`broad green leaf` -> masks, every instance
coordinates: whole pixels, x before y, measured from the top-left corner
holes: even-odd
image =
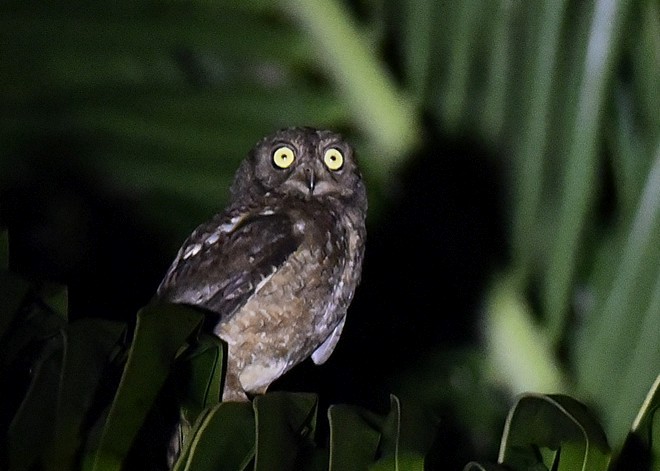
[[[578,98],[575,104],[575,122],[570,135],[570,145],[561,180],[560,210],[545,277],[542,296],[545,311],[548,315],[550,334],[553,341],[558,340],[566,325],[568,306],[577,269],[576,260],[583,243],[584,228],[595,200],[599,138],[610,79],[613,75],[616,53],[623,38],[623,21],[632,1],[606,2],[601,0],[596,2],[591,21],[585,60],[582,64],[583,69]]]
[[[606,419],[617,419],[616,424],[606,420],[605,425],[614,447],[620,446],[649,385],[657,376],[660,353],[657,346],[660,316],[660,205],[660,144],[659,140],[646,181],[640,195],[637,208],[626,227],[625,239],[620,247],[620,261],[616,264],[610,285],[600,293],[599,301],[588,318],[576,349],[577,364],[583,388],[595,395],[601,408],[609,412]]]
[[[225,347],[222,341],[215,336],[203,334],[199,334],[197,341],[190,351],[176,361],[173,373],[177,377],[183,379],[177,382],[180,386],[178,394],[180,407],[180,420],[177,435],[179,442],[179,449],[183,448],[191,431],[191,425],[196,422],[201,412],[206,408],[210,408],[220,402],[223,388],[223,360]]]
[[[614,469],[619,470],[630,469],[635,463],[648,463],[648,469],[654,471],[660,471],[660,375],[658,375],[635,419],[631,430],[626,439],[621,452],[616,461]]]
[[[390,412],[384,417],[383,422],[380,428],[381,438],[379,445],[379,457],[386,463],[390,463],[393,465],[388,469],[399,469],[399,443],[401,415],[401,408],[399,400],[396,396],[390,394]],[[386,469],[379,466],[377,469]]]
[[[188,380],[186,389],[182,396],[184,414],[191,424],[195,422],[199,414],[203,409],[214,406],[221,401],[223,382],[223,368],[224,346],[221,340],[214,336],[208,335],[202,335],[193,350],[180,360],[181,368],[185,368]]]
[[[101,319],[80,319],[69,326],[65,333],[65,343],[64,356],[56,415],[54,440],[49,450],[43,468],[53,470],[72,469],[77,454],[85,438],[84,424],[95,396],[97,394],[100,381],[111,352],[119,341],[126,328],[124,324]]]
[[[537,3],[538,13],[542,18],[535,42],[539,49],[532,60],[529,69],[533,78],[530,82],[530,97],[524,110],[528,118],[523,121],[523,127],[520,131],[521,137],[516,150],[518,154],[516,173],[516,194],[513,201],[516,213],[512,230],[513,247],[518,264],[526,270],[533,254],[534,239],[528,236],[533,232],[543,195],[540,190],[543,183],[544,162],[549,130],[549,121],[551,114],[553,84],[556,80],[558,72],[557,67],[558,56],[561,51],[560,37],[566,0],[549,0]]]
[[[639,39],[635,41],[634,48],[632,55],[633,64],[632,68],[636,71],[636,87],[641,98],[637,106],[644,115],[648,124],[648,139],[652,142],[660,137],[660,113],[656,110],[660,109],[660,90],[657,84],[660,77],[660,44],[658,40],[658,32],[660,28],[660,7],[656,2],[648,1],[641,4],[639,15],[634,15],[631,22],[639,33]]]
[[[477,34],[484,8],[478,0],[470,0],[457,3],[453,13],[454,17],[451,26],[450,47],[448,53],[448,71],[445,86],[445,91],[439,104],[437,112],[442,118],[444,126],[452,132],[458,131],[462,125],[468,122],[469,74],[471,62],[475,59]]]
[[[256,422],[256,444],[255,471],[265,471],[279,469],[299,469],[314,445],[313,438],[316,425],[317,403],[317,395],[304,393],[289,393],[275,392],[256,397],[253,403]]]
[[[255,419],[253,407],[248,403],[229,402],[217,404],[200,415],[197,422],[193,428],[181,454],[174,467],[174,471],[225,471],[245,470],[254,457],[255,449]]]
[[[40,302],[32,300],[29,294],[20,311],[20,315],[16,316],[10,330],[0,345],[0,367],[7,369],[20,362],[24,363],[32,358],[36,360],[40,357],[36,352],[40,351],[43,342],[47,342],[54,337],[60,336],[66,324],[63,318],[48,309],[44,309]],[[6,379],[0,383],[0,387],[9,386]]]
[[[329,471],[337,471],[364,470],[376,460],[381,436],[379,430],[372,425],[372,420],[365,420],[365,411],[353,406],[343,405],[332,405],[328,410],[328,418],[330,426],[330,460]]]
[[[9,469],[16,470],[24,470],[33,469],[42,465],[45,449],[53,438],[55,415],[62,364],[63,348],[63,334],[62,331],[48,339],[41,348],[38,359],[34,362],[32,368],[31,382],[23,400],[11,422],[7,434],[7,454],[9,462]]]
[[[511,25],[517,8],[500,8],[502,4],[488,4],[494,11],[489,14],[492,18],[491,49],[492,53],[488,63],[488,71],[487,88],[484,94],[483,103],[483,113],[481,113],[481,125],[484,134],[490,142],[501,141],[503,128],[506,123],[505,114],[507,110],[508,86],[511,76],[511,70],[512,54],[510,38],[512,33]]]
[[[567,396],[533,394],[529,393],[519,397],[507,417],[499,455],[498,462],[517,470],[526,470],[533,466],[541,465],[545,468],[560,471],[569,471],[585,469],[592,471],[606,471],[610,458],[610,450],[602,429],[583,404]]]
[[[27,283],[4,272],[0,272],[0,278],[7,291],[3,290],[2,308],[9,311],[0,315],[3,320],[3,328],[7,329],[0,345],[0,394],[3,398],[3,413],[5,420],[10,421],[8,429],[1,431],[1,435],[7,437],[7,458],[14,469],[26,469],[32,466],[39,466],[45,449],[52,437],[61,374],[64,320],[50,309],[44,308],[40,300],[33,300]]]
[[[186,344],[187,339],[200,327],[204,314],[189,307],[178,305],[149,305],[139,312],[133,340],[130,348],[127,362],[104,428],[94,462],[93,469],[98,470],[120,469],[134,439],[164,382],[177,355]]]
[[[398,469],[399,463],[398,447],[399,443],[400,417],[400,405],[396,396],[390,395],[391,411],[384,417],[358,407],[346,405],[334,405],[329,408],[328,415],[330,426],[330,470],[359,469],[365,469],[374,464],[377,460],[382,459],[373,469],[381,470],[390,469]]]
[[[534,314],[531,307],[517,287],[515,277],[507,277],[494,280],[487,301],[487,316],[484,323],[487,335],[488,356],[486,360],[498,370],[498,380],[505,381],[514,394],[529,390],[542,390],[561,391],[566,389],[561,367],[553,353],[553,346],[543,331],[534,320]]]
[[[628,431],[629,425],[640,412],[640,403],[646,403],[650,393],[643,388],[657,379],[660,362],[660,348],[658,348],[658,326],[660,326],[660,265],[658,265],[655,285],[651,294],[651,300],[645,310],[641,312],[638,320],[640,324],[635,346],[631,349],[631,359],[626,372],[621,382],[622,386],[619,391],[616,406],[609,412],[612,425],[617,428],[609,435],[614,447],[618,449],[618,444],[623,442]]]
[[[407,90],[412,94],[416,105],[421,105],[429,82],[430,45],[432,40],[432,30],[434,23],[434,2],[430,0],[414,0],[406,2],[402,2],[403,14],[401,41],[404,54]]]

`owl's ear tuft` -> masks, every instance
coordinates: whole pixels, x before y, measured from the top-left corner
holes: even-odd
[[[253,183],[255,179],[253,161],[254,156],[249,154],[248,158],[244,159],[241,163],[235,174],[233,182],[230,189],[231,200],[249,193],[254,187]]]

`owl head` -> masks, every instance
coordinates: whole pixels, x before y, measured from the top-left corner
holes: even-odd
[[[339,134],[329,131],[304,127],[282,129],[258,142],[240,166],[231,189],[232,199],[250,197],[257,198],[268,193],[284,197],[297,197],[306,200],[332,198],[366,207],[366,190],[352,148]]]

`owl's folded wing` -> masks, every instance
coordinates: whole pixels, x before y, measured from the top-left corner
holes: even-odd
[[[157,297],[166,301],[200,306],[218,314],[220,320],[225,320],[240,308],[254,292],[258,284],[273,274],[296,249],[302,241],[294,232],[292,220],[285,214],[256,214],[242,217],[237,224],[219,224],[215,221],[199,227],[184,244],[157,291]]]

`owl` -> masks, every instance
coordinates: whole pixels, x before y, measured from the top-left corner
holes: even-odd
[[[239,167],[230,190],[230,199],[226,209],[195,229],[184,243],[157,290],[156,299],[202,307],[209,312],[213,333],[227,343],[228,353],[223,401],[245,401],[251,396],[264,393],[272,382],[309,356],[317,364],[323,364],[333,352],[344,326],[347,310],[360,279],[365,246],[367,201],[365,186],[352,147],[337,133],[309,128],[289,128],[278,131],[258,142]]]

